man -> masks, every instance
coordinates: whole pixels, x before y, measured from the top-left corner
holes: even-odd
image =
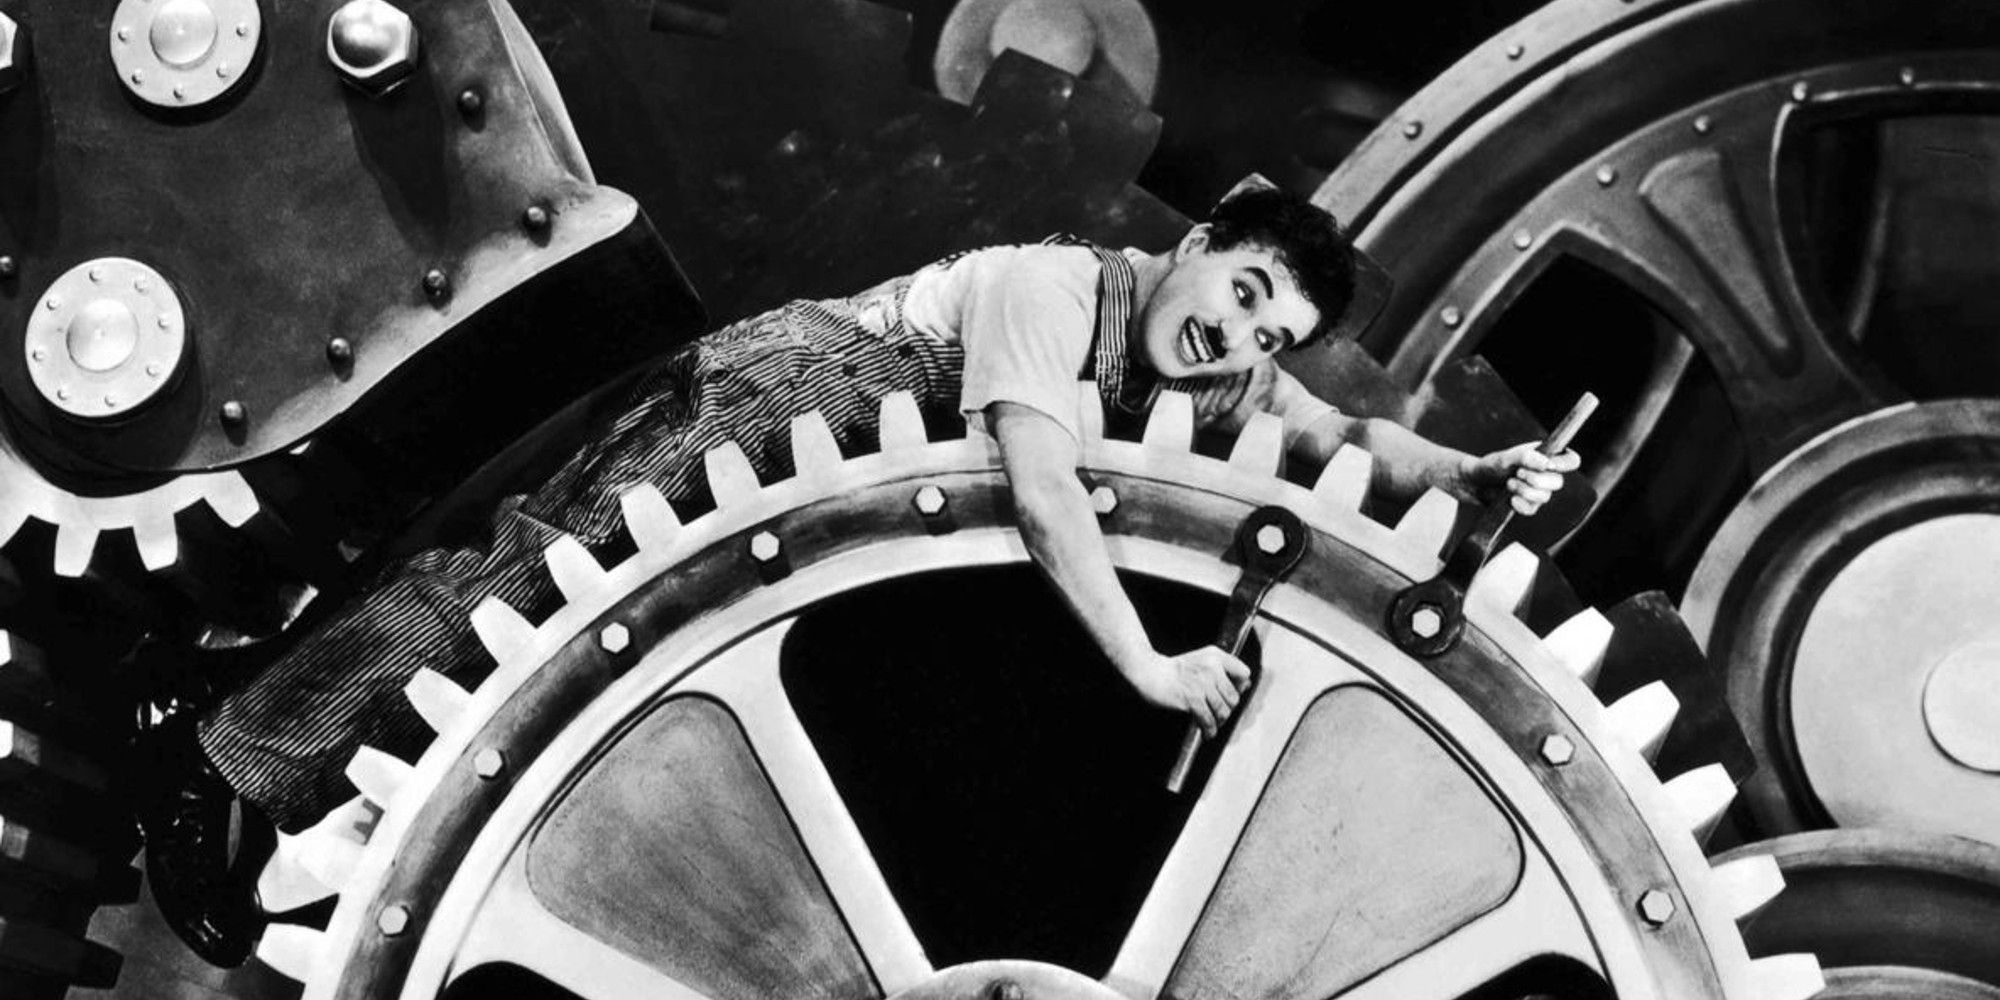
[[[539,552],[561,533],[598,547],[623,530],[617,497],[631,484],[650,481],[677,504],[706,503],[701,455],[725,441],[737,441],[765,481],[791,475],[787,430],[792,416],[819,410],[850,451],[871,447],[880,397],[908,389],[930,410],[955,410],[996,438],[1026,545],[1113,666],[1148,703],[1189,714],[1210,733],[1232,713],[1250,676],[1244,664],[1214,646],[1170,656],[1155,649],[1117,578],[1076,469],[1079,451],[1078,377],[1094,379],[1112,417],[1141,415],[1161,386],[1192,391],[1204,426],[1234,428],[1260,410],[1281,417],[1290,449],[1319,463],[1348,441],[1374,452],[1378,488],[1405,497],[1434,485],[1468,498],[1503,487],[1523,514],[1547,501],[1577,456],[1544,457],[1531,443],[1477,458],[1435,445],[1389,422],[1346,418],[1276,366],[1273,356],[1322,334],[1337,321],[1353,291],[1353,253],[1329,216],[1299,198],[1266,189],[1231,196],[1166,254],[1121,253],[1074,243],[992,248],[959,256],[848,299],[795,303],[717,331],[665,360],[634,388],[623,411],[536,493],[502,504],[484,547],[424,552],[393,568],[369,591],[199,721],[166,726],[146,749],[166,763],[141,811],[153,893],[168,921],[203,958],[228,966],[246,958],[261,918],[246,880],[228,875],[229,803],[238,794],[287,829],[303,829],[352,793],[341,772],[360,744],[414,756],[428,735],[401,695],[412,674],[426,665],[471,688],[491,666],[466,622],[476,602],[495,595],[534,618],[560,604]]]

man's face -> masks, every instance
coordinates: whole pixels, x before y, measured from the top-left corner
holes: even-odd
[[[1319,323],[1319,312],[1304,296],[1291,272],[1277,263],[1271,251],[1247,244],[1220,251],[1209,248],[1207,226],[1196,226],[1175,250],[1173,267],[1141,309],[1141,357],[1162,376],[1176,378],[1224,375],[1243,371],[1304,338]]]

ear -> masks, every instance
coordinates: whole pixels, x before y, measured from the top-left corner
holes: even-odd
[[[1206,251],[1208,245],[1210,226],[1207,222],[1192,226],[1178,244],[1175,250],[1175,261]]]

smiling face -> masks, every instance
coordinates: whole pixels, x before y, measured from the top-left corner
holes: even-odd
[[[1292,274],[1266,249],[1245,243],[1223,251],[1210,248],[1206,225],[1193,228],[1174,251],[1173,265],[1140,310],[1140,357],[1165,378],[1182,378],[1223,375],[1244,371],[1305,338],[1320,321],[1319,310],[1304,296]]]

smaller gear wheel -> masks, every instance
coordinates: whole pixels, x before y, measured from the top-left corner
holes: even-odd
[[[513,966],[582,996],[852,995],[964,996],[1008,975],[1059,975],[1034,965],[935,968],[834,780],[794,709],[778,669],[796,625],[838,595],[969,567],[1026,565],[996,448],[982,438],[928,442],[916,404],[905,393],[884,400],[880,452],[847,460],[817,414],[793,423],[794,478],[763,486],[734,444],[706,457],[716,510],[683,525],[657,491],[638,486],[624,496],[635,554],[608,569],[571,539],[548,548],[547,569],[569,603],[538,626],[496,600],[477,609],[472,624],[499,666],[474,692],[428,672],[411,681],[409,699],[440,736],[415,765],[365,749],[347,771],[363,794],[280,848],[261,884],[269,906],[340,895],[326,930],[274,925],[258,947],[263,960],[306,981],[308,997],[433,997],[464,977]],[[1164,395],[1139,442],[1106,440],[1090,427],[1082,463],[1115,562],[1126,571],[1212,594],[1228,594],[1235,573],[1219,556],[1251,509],[1281,503],[1305,520],[1313,556],[1262,607],[1262,674],[1098,982],[1123,997],[1265,995],[1292,981],[1314,995],[1446,997],[1552,963],[1622,996],[1802,1000],[1822,986],[1811,955],[1749,959],[1735,926],[1783,887],[1769,858],[1711,868],[1697,845],[1735,793],[1729,774],[1712,764],[1660,781],[1649,766],[1678,708],[1662,684],[1645,685],[1607,707],[1587,687],[1613,649],[1611,617],[1586,610],[1542,638],[1516,617],[1543,567],[1526,549],[1510,548],[1482,571],[1467,597],[1468,638],[1456,651],[1422,663],[1402,655],[1379,631],[1394,592],[1437,571],[1459,507],[1432,491],[1389,526],[1363,516],[1372,460],[1344,449],[1311,489],[1277,479],[1282,434],[1275,419],[1252,420],[1223,460],[1192,453],[1192,403]]]

